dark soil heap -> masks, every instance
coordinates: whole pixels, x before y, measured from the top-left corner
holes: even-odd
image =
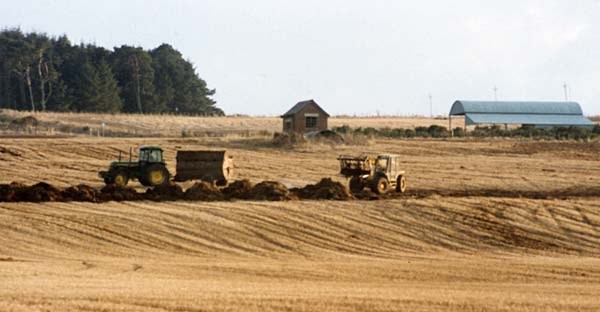
[[[90,202],[98,202],[100,197],[100,192],[96,189],[92,187],[87,185],[81,184],[81,185],[70,187],[62,191],[62,196],[64,201]]]
[[[145,199],[144,198],[143,194],[138,193],[136,190],[130,187],[122,187],[115,185],[107,185],[101,189],[100,199],[103,201],[133,201]]]
[[[412,189],[404,193],[390,192],[386,194],[377,195],[366,189],[360,192],[351,194],[346,186],[329,178],[325,178],[316,184],[290,190],[283,184],[273,181],[264,181],[253,186],[251,182],[247,180],[236,181],[224,188],[220,189],[214,185],[206,182],[198,182],[184,192],[180,185],[173,183],[148,189],[145,193],[139,193],[134,188],[108,185],[99,190],[93,187],[83,184],[62,189],[43,182],[30,186],[14,182],[10,184],[0,184],[0,202],[96,202],[119,201],[140,201],[144,200],[163,201],[185,200],[194,201],[222,201],[229,200],[284,201],[304,199],[309,200],[378,200],[404,198],[426,198],[431,196],[454,197],[488,197],[511,198],[548,199],[564,199],[577,197],[592,198],[600,197],[600,188],[593,186],[550,190],[528,191],[514,191],[498,189],[484,189],[462,190]]]
[[[147,199],[158,201],[163,200],[178,200],[183,199],[185,194],[181,186],[173,182],[169,182],[168,184],[162,185],[147,189],[145,194]]]
[[[297,196],[289,191],[284,185],[278,182],[272,181],[264,181],[254,186],[250,192],[250,199],[255,200],[281,201],[298,200]]]
[[[27,199],[28,201],[35,202],[61,201],[63,200],[61,190],[49,184],[44,182],[40,182],[32,186],[25,188],[20,195],[21,199]]]
[[[40,202],[63,201],[63,198],[61,190],[47,183],[41,182],[31,186],[26,186],[22,184],[13,182],[13,183],[6,185],[0,185],[0,201],[9,202]]]
[[[334,181],[330,178],[324,178],[318,183],[314,185],[308,185],[303,188],[297,188],[291,190],[301,199],[312,199],[341,200],[349,200],[354,198],[346,186],[339,182]]]
[[[12,202],[21,201],[20,195],[21,193],[27,186],[23,185],[19,183],[14,182],[10,184],[4,184],[0,185],[0,202]]]
[[[253,187],[252,183],[248,179],[236,181],[230,184],[221,191],[227,199],[250,199],[251,194]]]
[[[187,200],[216,201],[224,200],[224,196],[218,188],[212,184],[203,181],[201,182],[195,183],[192,187],[185,191],[184,198]]]

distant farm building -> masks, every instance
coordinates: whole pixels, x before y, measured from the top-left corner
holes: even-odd
[[[329,114],[322,109],[314,100],[306,100],[298,103],[294,106],[291,109],[281,116],[283,120],[283,132],[292,132],[303,133],[311,131],[320,131],[328,129],[328,122]]]
[[[465,120],[465,126],[486,124],[484,125],[529,125],[539,127],[567,127],[571,126],[584,127],[590,127],[594,126],[593,122],[584,116],[581,108],[579,104],[575,102],[510,102],[488,101],[465,101],[459,100],[454,103],[449,114],[449,118],[450,128],[452,128],[452,116],[464,116]]]

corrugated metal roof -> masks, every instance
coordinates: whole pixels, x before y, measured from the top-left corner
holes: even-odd
[[[296,114],[300,111],[307,105],[313,104],[327,116],[329,117],[329,114],[322,109],[313,99],[299,102],[284,114],[281,116],[283,117]]]
[[[555,115],[583,115],[582,109],[578,103],[574,102],[533,102],[517,101],[513,102],[493,101],[465,101],[459,100],[454,103],[450,111],[450,115],[463,115],[469,113],[505,114],[537,114],[542,115],[546,114]]]
[[[466,125],[487,124],[524,124],[544,126],[594,126],[593,122],[581,115],[573,115],[565,114],[561,115],[545,114],[525,114],[521,113],[517,114],[502,114],[496,113],[492,114],[478,113],[467,113],[465,116]]]
[[[517,101],[513,102],[493,101],[465,101],[459,100],[454,103],[450,111],[450,115],[464,115],[466,124],[468,125],[483,124],[527,124],[545,126],[593,126],[594,124],[588,119],[583,116],[583,112],[579,104],[575,102],[531,102]]]

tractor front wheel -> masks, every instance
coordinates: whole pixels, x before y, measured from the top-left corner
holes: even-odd
[[[143,179],[148,185],[146,186],[157,186],[167,184],[169,180],[169,172],[164,166],[160,165],[152,165],[146,169]]]
[[[384,194],[388,192],[389,188],[389,182],[387,178],[385,177],[380,177],[375,179],[374,184],[372,187],[372,191],[376,193],[377,194]]]

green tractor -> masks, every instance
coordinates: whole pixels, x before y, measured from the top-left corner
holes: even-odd
[[[163,159],[163,150],[159,147],[140,147],[137,161],[132,161],[132,152],[130,149],[129,157],[129,161],[121,161],[121,153],[119,153],[119,160],[111,163],[108,171],[100,171],[99,176],[104,179],[105,184],[114,184],[120,186],[126,186],[130,180],[137,179],[143,186],[157,186],[167,184],[170,178],[169,172]]]

